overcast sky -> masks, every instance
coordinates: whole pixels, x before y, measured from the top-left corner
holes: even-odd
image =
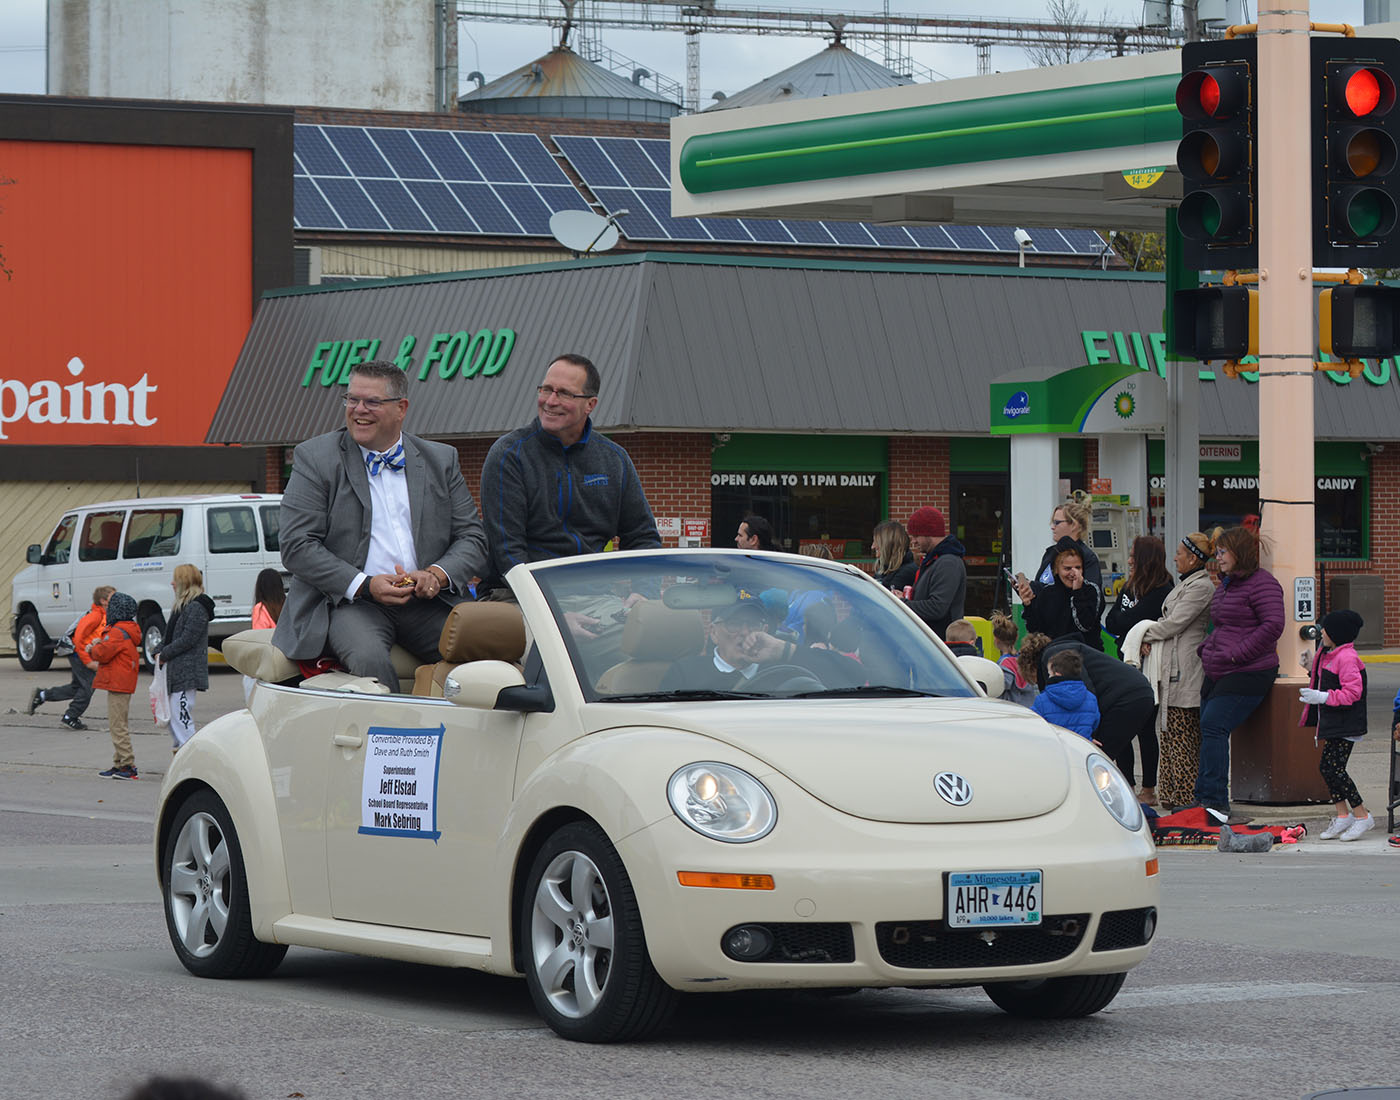
[[[707,34],[701,37],[701,103],[708,104],[715,90],[732,94],[815,53],[826,44],[822,39]],[[44,44],[46,0],[0,0],[0,92],[45,92]],[[480,70],[489,81],[547,52],[555,43],[551,29],[475,22],[461,25],[460,52],[463,92],[469,89],[465,74]],[[685,80],[684,36],[676,34],[604,30],[604,45],[683,85]],[[1037,19],[1047,17],[1047,0],[996,0],[983,6],[968,0],[890,0],[892,13],[963,15],[971,8],[982,16]],[[972,76],[976,70],[976,54],[973,45],[918,46],[911,51],[915,61],[946,77]],[[1080,9],[1112,22],[1135,26],[1143,17],[1139,0],[1080,0]],[[1311,10],[1314,21],[1362,22],[1362,0],[1314,0]],[[840,9],[829,0],[807,6],[796,0],[784,0],[778,8],[880,12],[884,6],[864,0]],[[1027,68],[1030,64],[1020,48],[995,48],[992,53],[993,71]],[[1250,19],[1255,16],[1255,0],[1247,0]],[[744,0],[735,0],[731,7],[747,6]]]

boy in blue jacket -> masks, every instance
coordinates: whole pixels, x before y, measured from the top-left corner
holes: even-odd
[[[1072,650],[1065,650],[1052,655],[1047,665],[1048,678],[1045,687],[1031,704],[1032,709],[1050,722],[1062,726],[1091,740],[1099,724],[1100,716],[1097,701],[1082,679],[1083,663],[1079,653]]]

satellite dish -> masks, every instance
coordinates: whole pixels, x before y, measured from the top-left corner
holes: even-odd
[[[566,209],[554,213],[549,220],[550,231],[556,240],[566,248],[581,255],[607,251],[619,242],[619,232],[614,219],[627,211],[621,211],[608,217],[588,210]]]

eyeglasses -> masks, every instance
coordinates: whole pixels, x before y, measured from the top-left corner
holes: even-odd
[[[539,397],[546,400],[553,396],[563,400],[577,400],[595,397],[597,394],[587,393],[574,393],[546,385],[539,385],[536,390]]]
[[[367,397],[359,397],[351,395],[345,395],[342,400],[345,408],[350,409],[360,406],[372,412],[387,404],[396,403],[404,399],[383,399]]]
[[[1052,529],[1058,526],[1071,525],[1071,520],[1064,518],[1059,519],[1051,519],[1050,526]]]

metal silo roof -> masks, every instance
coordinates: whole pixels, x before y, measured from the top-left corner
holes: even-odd
[[[722,100],[706,109],[712,111],[886,88],[915,83],[911,78],[902,76],[838,43],[833,43],[821,52]]]
[[[599,101],[609,103],[621,101],[642,106],[644,113],[655,114],[656,119],[663,120],[679,112],[680,106],[664,96],[584,59],[566,46],[559,46],[543,56],[459,98],[461,109],[472,112],[545,114],[563,108],[567,115],[587,117],[615,117],[616,111],[589,110],[587,105]],[[575,109],[567,110],[569,104],[575,104]]]

